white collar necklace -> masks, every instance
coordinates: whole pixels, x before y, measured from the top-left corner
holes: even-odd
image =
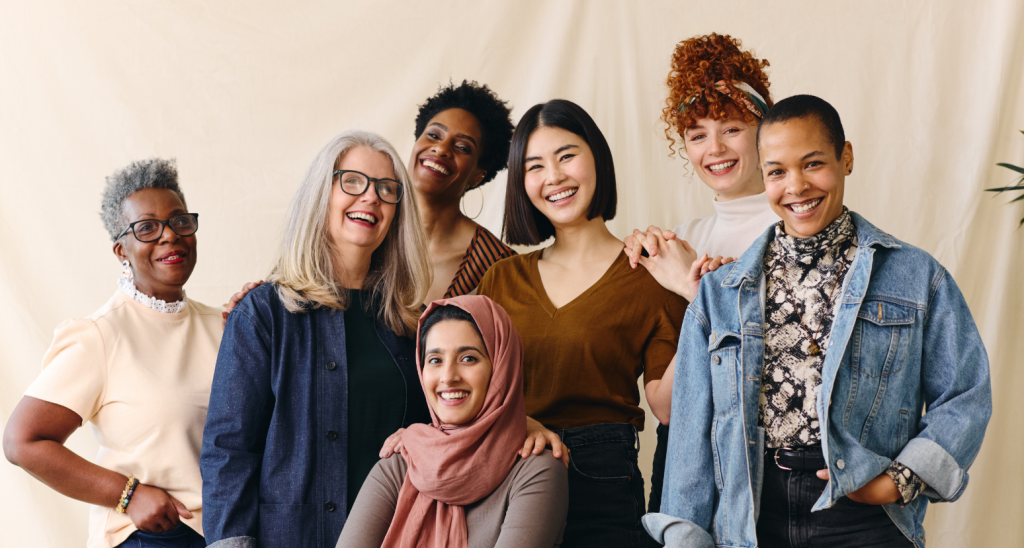
[[[137,302],[155,311],[165,313],[177,313],[182,311],[187,305],[187,299],[183,290],[182,294],[183,298],[179,301],[168,303],[145,294],[141,292],[135,287],[133,282],[126,278],[120,278],[118,282],[118,288],[127,295]]]

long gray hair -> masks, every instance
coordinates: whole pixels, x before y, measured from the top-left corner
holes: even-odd
[[[352,129],[337,135],[318,153],[309,167],[291,203],[281,250],[267,281],[277,284],[279,297],[290,312],[297,313],[321,306],[344,310],[349,306],[349,297],[341,280],[337,279],[334,266],[337,249],[330,240],[328,226],[329,205],[336,165],[350,149],[361,146],[387,155],[392,162],[396,178],[404,185],[404,191],[384,240],[372,254],[370,269],[362,287],[371,291],[378,318],[395,333],[408,336],[414,334],[425,294],[431,283],[432,269],[426,253],[425,237],[407,171],[394,147],[378,134]]]

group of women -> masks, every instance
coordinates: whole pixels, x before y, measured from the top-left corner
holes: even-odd
[[[91,316],[62,323],[44,360],[44,369],[13,413],[3,436],[7,458],[61,493],[92,504],[88,546],[570,546],[643,546],[652,542],[639,523],[647,507],[638,461],[638,432],[646,425],[636,381],[643,375],[646,397],[660,425],[650,507],[658,508],[671,401],[673,360],[686,303],[695,295],[701,275],[738,255],[777,218],[765,198],[755,141],[759,119],[772,103],[763,62],[727,36],[713,34],[682,41],[674,53],[664,114],[670,146],[679,142],[697,176],[715,192],[716,216],[686,223],[670,231],[651,226],[620,242],[605,225],[615,216],[617,191],[611,148],[591,116],[571,101],[555,100],[534,106],[513,127],[508,106],[492,90],[472,82],[450,85],[422,105],[415,122],[415,144],[406,164],[385,139],[365,131],[346,131],[328,142],[309,165],[288,211],[283,241],[266,284],[247,287],[223,324],[220,311],[187,298],[183,288],[196,265],[198,214],[189,212],[172,161],[138,161],[108,178],[101,213],[125,272],[113,297]],[[508,166],[503,242],[460,211],[461,198]],[[93,464],[62,445],[83,422],[91,422],[101,450]],[[519,256],[505,244],[534,246],[551,239],[550,246]]]

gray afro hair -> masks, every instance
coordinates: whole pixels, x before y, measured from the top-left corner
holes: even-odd
[[[127,228],[128,220],[123,210],[123,203],[132,193],[149,188],[161,188],[170,190],[176,193],[185,206],[185,198],[178,183],[178,175],[175,159],[151,158],[135,162],[107,177],[102,197],[100,216],[112,241],[116,241],[119,234]]]

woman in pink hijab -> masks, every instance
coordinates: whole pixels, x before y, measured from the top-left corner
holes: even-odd
[[[411,426],[403,433],[401,453],[377,463],[362,487],[337,544],[338,548],[367,546],[432,548],[533,547],[558,547],[561,541],[568,504],[567,470],[559,459],[518,457],[527,431],[523,390],[521,341],[504,309],[485,296],[462,296],[431,303],[420,320],[417,354],[421,382],[431,411],[432,424]]]

